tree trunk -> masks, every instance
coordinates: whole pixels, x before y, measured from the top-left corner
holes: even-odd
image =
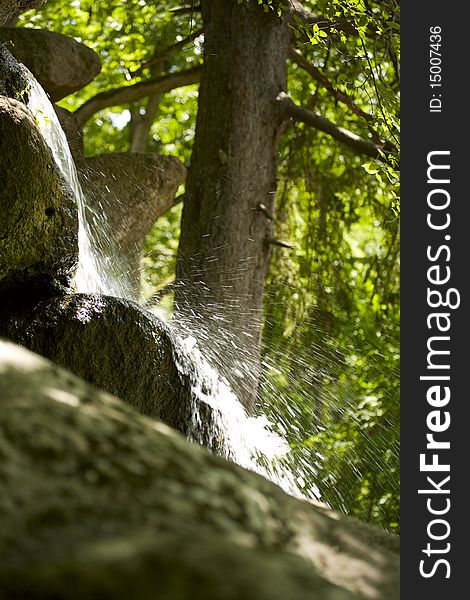
[[[145,111],[142,115],[140,111],[139,103],[130,105],[131,118],[130,129],[130,152],[138,152],[143,153],[147,151],[150,131],[158,112],[162,96],[159,92],[149,96],[146,102]],[[152,77],[156,77],[162,73],[164,66],[164,61],[160,60],[155,62],[151,71]]]
[[[276,189],[276,164],[281,121],[276,103],[277,94],[286,89],[286,60],[289,44],[288,15],[280,17],[272,11],[267,13],[253,0],[239,4],[234,0],[203,0],[202,8],[205,30],[205,52],[194,147],[187,183],[177,266],[177,283],[175,295],[176,315],[184,322],[186,316],[191,319],[190,327],[205,351],[212,355],[248,410],[254,407],[259,371],[259,351],[261,330],[264,280],[268,269],[273,226],[272,219]]]
[[[161,99],[161,94],[156,94],[149,97],[145,110],[145,114],[141,115],[138,110],[131,111],[132,119],[130,152],[136,152],[143,153],[147,151],[150,131],[153,123],[156,117]]]

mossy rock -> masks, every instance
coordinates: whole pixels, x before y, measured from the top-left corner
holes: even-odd
[[[176,366],[173,341],[169,328],[159,319],[134,302],[97,294],[71,294],[64,296],[56,296],[34,305],[27,311],[23,304],[18,312],[14,307],[0,315],[0,334],[22,345],[64,367],[103,390],[115,394],[143,414],[162,419],[174,428],[186,433],[190,420],[192,397],[189,380],[182,375]]]
[[[27,85],[28,87],[26,72],[24,69],[16,60],[4,45],[0,42],[0,96],[4,96],[19,100],[27,101]]]
[[[12,18],[30,9],[38,7],[45,3],[46,0],[2,0],[0,4],[0,26],[7,22]]]
[[[79,600],[99,599],[229,600],[288,599],[355,600],[399,600],[399,562],[397,537],[319,506],[291,497],[263,478],[211,454],[160,423],[139,414],[118,399],[100,391],[52,363],[16,345],[0,341],[0,597],[10,600],[19,598]]]
[[[101,69],[101,62],[97,53],[83,44],[78,42],[74,38],[54,32],[41,29],[35,29],[18,27],[12,28],[0,28],[0,42],[7,44],[10,51],[20,63],[24,64],[32,73],[50,97],[51,101],[55,102],[83,88],[97,76]]]
[[[76,204],[73,195],[56,166],[49,149],[40,132],[34,117],[27,107],[18,100],[0,96],[0,291],[27,285],[31,294],[35,287],[69,288],[77,265],[78,257],[78,220]]]

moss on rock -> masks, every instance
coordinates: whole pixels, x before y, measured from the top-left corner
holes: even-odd
[[[72,294],[52,298],[35,305],[32,310],[11,311],[0,316],[0,334],[46,357],[107,392],[115,394],[143,414],[162,419],[168,424],[185,433],[189,424],[192,398],[190,384],[179,372],[175,363],[173,341],[168,327],[156,317],[131,301],[95,294]]]
[[[360,522],[290,496],[265,479],[208,453],[162,424],[142,416],[112,396],[99,391],[59,367],[11,343],[0,341],[0,556],[0,588],[5,598],[124,599],[134,597],[141,599],[190,600],[317,598],[324,600],[398,600],[398,542],[395,537]]]
[[[72,193],[65,183],[57,168],[32,114],[20,101],[0,96],[0,182],[0,290],[27,282],[32,285],[34,281],[54,282],[65,287],[69,287],[78,259],[78,222],[76,206]]]
[[[17,60],[25,65],[33,74],[49,95],[52,101],[55,102],[83,88],[98,75],[101,69],[101,62],[97,53],[83,44],[70,37],[51,31],[19,27],[0,29],[0,42],[10,43],[10,50]]]

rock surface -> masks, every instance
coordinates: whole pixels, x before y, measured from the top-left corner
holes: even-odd
[[[0,335],[13,340],[64,367],[103,390],[115,394],[144,414],[161,419],[173,427],[185,433],[189,424],[192,397],[189,382],[182,377],[175,364],[174,347],[169,330],[160,320],[133,302],[106,296],[87,294],[73,294],[44,301],[29,311],[25,311],[23,306],[20,313],[12,310],[0,317]]]
[[[45,288],[67,289],[70,285],[78,259],[78,222],[76,206],[72,193],[61,176],[31,112],[18,100],[0,96],[0,291],[28,285],[28,295],[34,295],[36,289]]]
[[[0,96],[6,96],[26,103],[27,97],[27,80],[25,72],[9,51],[0,42]]]
[[[143,414],[160,419],[189,438],[202,444],[218,455],[250,465],[249,450],[244,447],[245,441],[235,439],[239,454],[226,441],[224,409],[237,411],[236,400],[217,373],[201,354],[193,351],[193,339],[186,333],[177,335],[157,317],[134,302],[104,295],[76,293],[49,298],[40,302],[28,296],[16,305],[4,308],[0,315],[0,335],[22,345],[64,367],[103,390],[116,395]],[[0,292],[0,304],[4,304],[4,297]],[[189,341],[189,351],[185,341]]]
[[[105,211],[116,241],[123,252],[129,250],[135,242],[141,242],[157,219],[175,204],[175,195],[186,174],[186,169],[176,157],[145,153],[110,153],[87,158],[79,166],[82,187],[94,206]]]
[[[290,599],[301,600],[399,600],[398,539],[370,526],[290,496],[265,479],[208,453],[159,423],[142,416],[110,395],[104,394],[59,367],[11,343],[0,341],[0,556],[0,597],[7,599],[119,600],[164,598],[168,600],[281,600]]]
[[[2,0],[0,3],[0,26],[8,22],[11,18],[24,12],[27,10],[38,7],[45,3],[46,0]]]
[[[73,113],[55,104],[53,107],[65,134],[70,148],[70,150],[75,162],[82,160],[84,155],[84,148],[83,131],[81,127],[79,126]]]
[[[78,171],[82,188],[89,202],[90,208],[89,213],[96,218],[105,220],[105,225],[111,239],[106,242],[111,248],[105,248],[106,252],[118,256],[123,265],[122,269],[129,274],[137,298],[140,294],[141,276],[144,242],[144,238],[158,218],[174,205],[176,191],[185,178],[186,170],[182,163],[175,157],[146,153],[113,153],[94,156],[80,160],[76,153]],[[74,145],[73,127],[69,127],[68,136]]]
[[[33,74],[50,97],[51,101],[55,102],[81,89],[96,77],[101,69],[101,63],[99,57],[94,51],[70,37],[58,33],[45,30],[17,27],[19,28],[0,28],[0,42],[9,43],[8,48],[18,61],[24,64]]]

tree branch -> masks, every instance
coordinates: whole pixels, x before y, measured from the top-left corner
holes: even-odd
[[[313,13],[297,0],[289,0],[290,11],[292,15],[306,25],[312,25],[317,24],[321,30],[328,32],[332,29],[341,30],[349,34],[357,34],[355,27],[345,19],[339,19],[336,21],[329,21],[326,17]]]
[[[140,75],[144,69],[149,67],[159,61],[163,60],[173,53],[183,48],[189,43],[193,41],[203,33],[203,29],[202,28],[195,31],[182,40],[178,42],[160,50],[156,49],[152,56],[148,60],[143,62],[136,70],[131,72],[131,75],[134,77]]]
[[[311,63],[296,49],[291,47],[288,55],[290,60],[295,63],[308,73],[313,78],[317,81],[338,101],[346,105],[353,113],[369,122],[374,117],[361,109],[344,93],[338,90],[336,90],[328,78],[316,67]]]
[[[279,240],[275,238],[269,237],[267,240],[268,244],[271,245],[284,248],[290,249],[294,249],[294,245],[290,242],[282,240]]]
[[[290,12],[296,17],[302,21],[302,23],[309,25],[312,24],[318,24],[327,23],[328,21],[317,15],[313,13],[304,6],[297,0],[289,0]]]
[[[190,5],[180,7],[168,10],[173,15],[183,15],[190,14],[198,12],[201,12],[201,7],[199,4],[194,6]]]
[[[278,95],[277,100],[281,113],[284,118],[290,118],[297,122],[302,122],[319,130],[329,135],[335,139],[348,146],[358,154],[363,154],[372,158],[384,161],[381,152],[388,154],[396,154],[386,144],[379,145],[365,139],[344,128],[337,125],[323,117],[300,107],[291,100],[285,92],[282,92]]]
[[[388,147],[390,152],[398,153],[397,149],[393,143],[389,141],[382,142],[380,137],[371,124],[374,116],[364,111],[354,103],[348,95],[341,91],[335,89],[329,79],[316,67],[312,64],[296,49],[290,47],[289,52],[289,58],[308,73],[326,89],[338,102],[342,102],[350,109],[352,113],[364,119],[371,134],[374,143],[380,146],[383,145]]]
[[[112,106],[129,103],[154,94],[162,94],[176,88],[199,83],[202,67],[198,66],[193,68],[176,73],[169,74],[132,85],[112,89],[102,92],[91,98],[79,107],[74,114],[79,126],[83,126],[96,112]]]

